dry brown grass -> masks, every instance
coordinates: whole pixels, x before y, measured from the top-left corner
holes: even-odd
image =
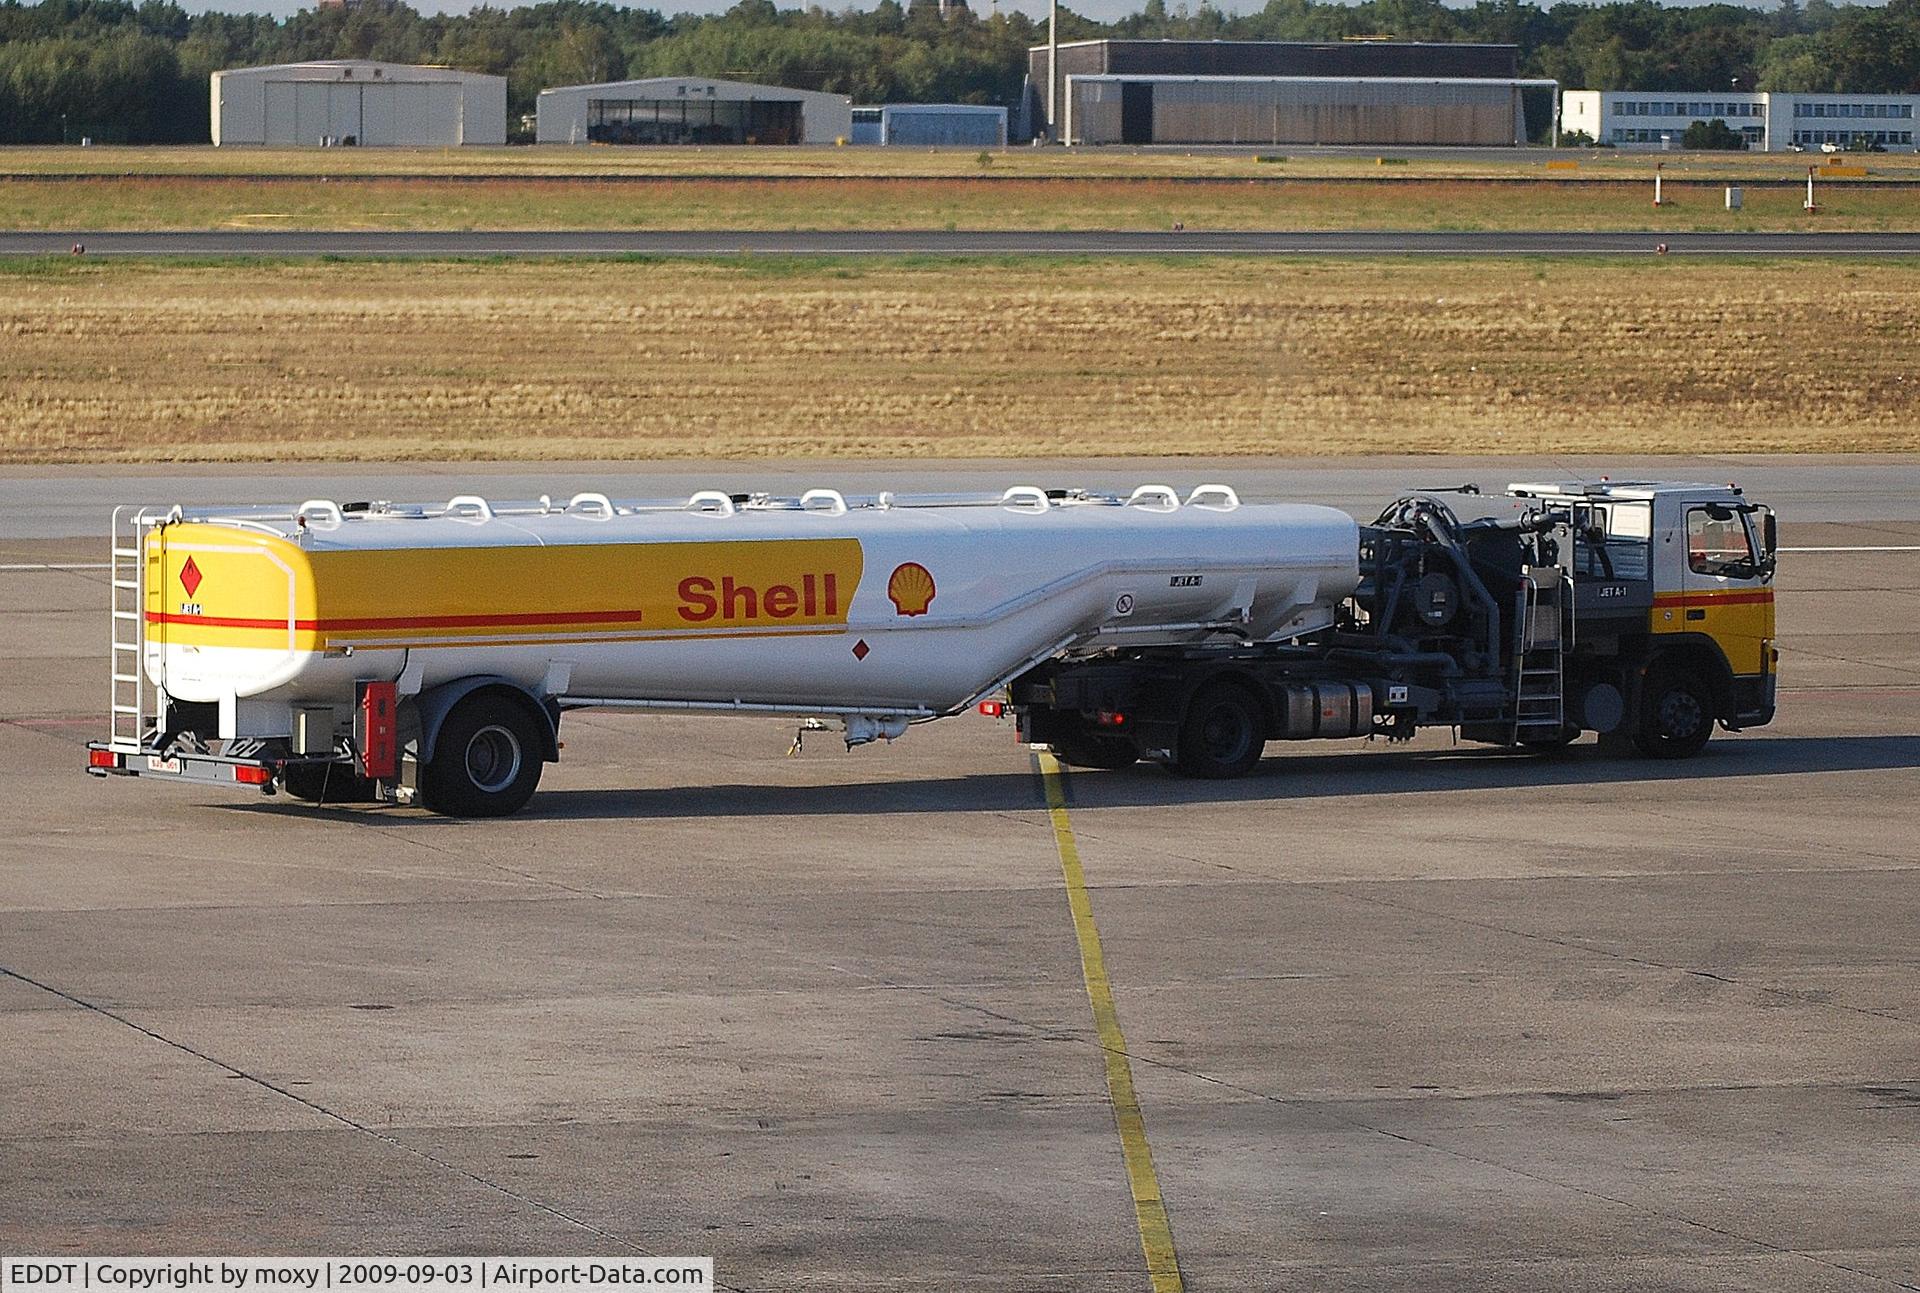
[[[992,175],[1098,177],[1392,177],[1467,178],[1496,176],[1548,178],[1547,161],[1576,161],[1580,177],[1627,175],[1649,178],[1657,162],[1671,179],[1803,178],[1807,167],[1830,159],[1819,153],[1660,153],[1623,150],[1515,150],[1509,155],[1461,157],[1399,154],[1383,148],[1388,165],[1371,153],[1321,154],[1282,146],[1255,150],[1141,151],[1129,148],[1014,148],[992,152],[984,169],[977,150],[890,148],[616,147],[547,145],[526,147],[316,149],[312,148],[112,147],[0,147],[0,174],[192,175],[197,174],[338,176],[380,174],[521,176],[558,174],[680,176],[698,174],[807,176],[811,177]],[[1868,167],[1872,178],[1920,178],[1920,154],[1836,155],[1838,160]]]
[[[0,280],[0,456],[5,461],[547,458],[800,455],[935,456],[1177,453],[1823,451],[1920,449],[1920,265],[1847,262],[1287,262],[1222,259],[1173,265],[1134,261],[383,264],[216,266],[62,264]]]
[[[250,181],[166,178],[0,181],[0,228],[20,230],[338,229],[1170,229],[1544,229],[1700,231],[1905,231],[1920,225],[1920,192],[1890,185],[1825,186],[1815,216],[1803,211],[1803,188],[1749,188],[1744,211],[1728,212],[1719,187],[1670,185],[1665,207],[1652,207],[1650,184],[1492,183],[1473,180],[1427,180],[1388,184],[1333,180],[1290,180],[1283,184],[1200,184],[1172,179],[960,179],[807,178],[780,181],[456,179]]]

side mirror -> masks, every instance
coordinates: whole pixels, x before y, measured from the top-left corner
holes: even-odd
[[[1778,547],[1777,520],[1775,513],[1770,510],[1763,512],[1763,546],[1766,556],[1771,560],[1775,555]]]

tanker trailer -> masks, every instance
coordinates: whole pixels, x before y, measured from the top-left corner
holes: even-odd
[[[1046,660],[1012,682],[1008,700],[1024,740],[1048,745],[1068,764],[1115,769],[1144,758],[1167,763],[1192,776],[1231,777],[1251,770],[1269,740],[1362,737],[1404,740],[1426,727],[1450,728],[1462,739],[1548,754],[1593,731],[1609,751],[1665,760],[1697,754],[1718,726],[1731,731],[1764,725],[1774,718],[1777,668],[1773,587],[1778,534],[1772,511],[1729,485],[1602,480],[1518,485],[1485,497],[1472,485],[1400,498],[1359,531],[1361,581],[1327,627],[1293,639],[1113,650]],[[1474,509],[1463,519],[1444,494]]]
[[[1329,628],[1360,581],[1358,527],[1343,511],[1310,505],[1242,504],[1231,488],[1144,486],[1126,497],[1020,486],[994,496],[733,495],[706,490],[680,502],[619,502],[597,493],[511,505],[463,495],[440,505],[311,501],[289,510],[120,509],[114,516],[111,736],[91,746],[88,771],[257,786],[311,800],[386,799],[471,817],[513,813],[534,793],[544,763],[558,759],[561,715],[586,707],[789,716],[804,727],[839,726],[849,747],[902,735],[910,725],[961,712],[1049,662],[1301,641]]]

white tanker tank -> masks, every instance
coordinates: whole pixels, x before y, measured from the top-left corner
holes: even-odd
[[[310,502],[291,512],[131,512],[116,519],[116,727],[95,767],[259,782],[259,762],[298,793],[314,772],[353,757],[359,777],[455,811],[511,811],[530,794],[562,709],[598,706],[788,715],[844,723],[849,744],[900,734],[910,722],[956,713],[1042,661],[1126,646],[1285,640],[1324,629],[1357,583],[1358,526],[1343,512],[1318,506],[1242,504],[1228,487],[1203,485],[1183,501],[1172,489],[1147,485],[1125,498],[1019,487],[990,498],[878,496],[850,500],[825,489],[794,498],[701,493],[682,503],[624,503],[597,494],[509,507],[466,496],[440,506]],[[475,784],[508,792],[488,800],[433,772],[444,725],[480,753]],[[460,702],[481,694],[542,720],[476,736]]]

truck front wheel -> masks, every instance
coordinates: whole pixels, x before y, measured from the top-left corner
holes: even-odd
[[[434,753],[422,771],[420,790],[424,805],[437,813],[465,817],[495,817],[509,815],[524,806],[537,788],[542,769],[541,744],[532,718],[521,705],[501,696],[480,693],[461,701],[445,718],[437,736]]]
[[[1643,690],[1639,720],[1632,738],[1635,749],[1646,757],[1668,759],[1684,758],[1698,753],[1710,740],[1715,722],[1711,695],[1706,685],[1689,673],[1676,669],[1656,669],[1648,678]]]
[[[1257,766],[1265,745],[1265,719],[1260,703],[1244,686],[1220,681],[1203,687],[1190,699],[1179,733],[1175,764],[1181,774],[1202,779],[1227,779],[1241,777]]]

